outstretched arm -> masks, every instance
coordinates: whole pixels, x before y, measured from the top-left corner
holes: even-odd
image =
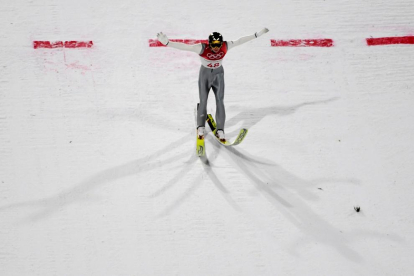
[[[197,44],[191,45],[183,43],[178,42],[174,42],[170,41],[169,40],[167,36],[161,32],[157,34],[157,36],[158,40],[164,45],[168,47],[170,47],[181,50],[194,52],[198,54],[200,54],[202,50],[202,46],[201,44]]]
[[[256,38],[257,38],[265,33],[269,32],[269,29],[265,28],[260,31],[261,32],[256,32],[256,33],[251,35],[242,37],[234,41],[227,41],[228,47],[229,50],[235,47],[243,44]]]

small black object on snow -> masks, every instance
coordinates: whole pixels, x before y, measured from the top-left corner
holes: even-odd
[[[360,212],[361,209],[360,206],[355,206],[354,208],[356,212]]]

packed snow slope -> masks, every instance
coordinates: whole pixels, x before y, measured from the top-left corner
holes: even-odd
[[[381,1],[287,1],[227,1],[89,0],[56,1],[3,0],[0,9],[0,273],[6,276],[45,275],[247,275],[413,275],[414,205],[414,127],[414,45],[367,46],[365,38],[414,35],[414,2],[409,0]],[[226,135],[231,141],[242,127],[249,128],[249,135],[238,147],[226,148],[214,141],[211,132],[206,137],[206,158],[200,160],[195,154],[195,125],[194,110],[198,101],[198,76],[200,61],[196,54],[163,47],[149,47],[149,42],[160,30],[173,39],[205,39],[213,31],[221,32],[227,41],[260,31],[265,26],[270,32],[228,52],[224,62],[225,77]],[[316,39],[333,38],[334,47],[271,47],[270,39]],[[94,41],[91,48],[33,49],[33,41]],[[210,93],[208,111],[215,114],[214,94]]]

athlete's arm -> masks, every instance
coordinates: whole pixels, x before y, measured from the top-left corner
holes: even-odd
[[[170,47],[181,50],[194,52],[195,53],[200,54],[202,49],[202,44],[195,44],[191,45],[183,43],[178,42],[174,42],[170,41],[167,46],[168,47]]]
[[[266,28],[265,28],[260,31],[261,32],[256,32],[255,34],[247,36],[242,37],[234,41],[227,41],[228,50],[229,50],[235,47],[243,44],[256,38],[257,38],[265,33],[266,33],[270,30]]]
[[[169,40],[167,36],[161,32],[162,33],[158,33],[157,36],[158,40],[164,45],[168,47],[170,47],[181,50],[195,52],[195,53],[200,54],[202,50],[202,44],[195,44],[191,45],[183,43],[178,42],[174,42],[170,41]]]

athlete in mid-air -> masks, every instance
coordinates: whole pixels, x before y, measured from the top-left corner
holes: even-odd
[[[199,139],[204,139],[205,126],[207,115],[207,102],[210,89],[212,89],[215,94],[216,102],[216,115],[217,127],[216,136],[220,141],[225,142],[226,140],[224,132],[225,121],[226,117],[224,103],[224,72],[222,62],[228,50],[261,36],[269,31],[266,27],[262,30],[251,35],[245,36],[233,41],[224,41],[222,35],[216,31],[210,34],[208,39],[208,43],[202,43],[190,45],[184,43],[169,41],[168,37],[161,32],[157,34],[158,39],[163,45],[181,50],[194,52],[199,54],[202,63],[199,74],[199,96],[200,100],[197,112],[197,132]]]

